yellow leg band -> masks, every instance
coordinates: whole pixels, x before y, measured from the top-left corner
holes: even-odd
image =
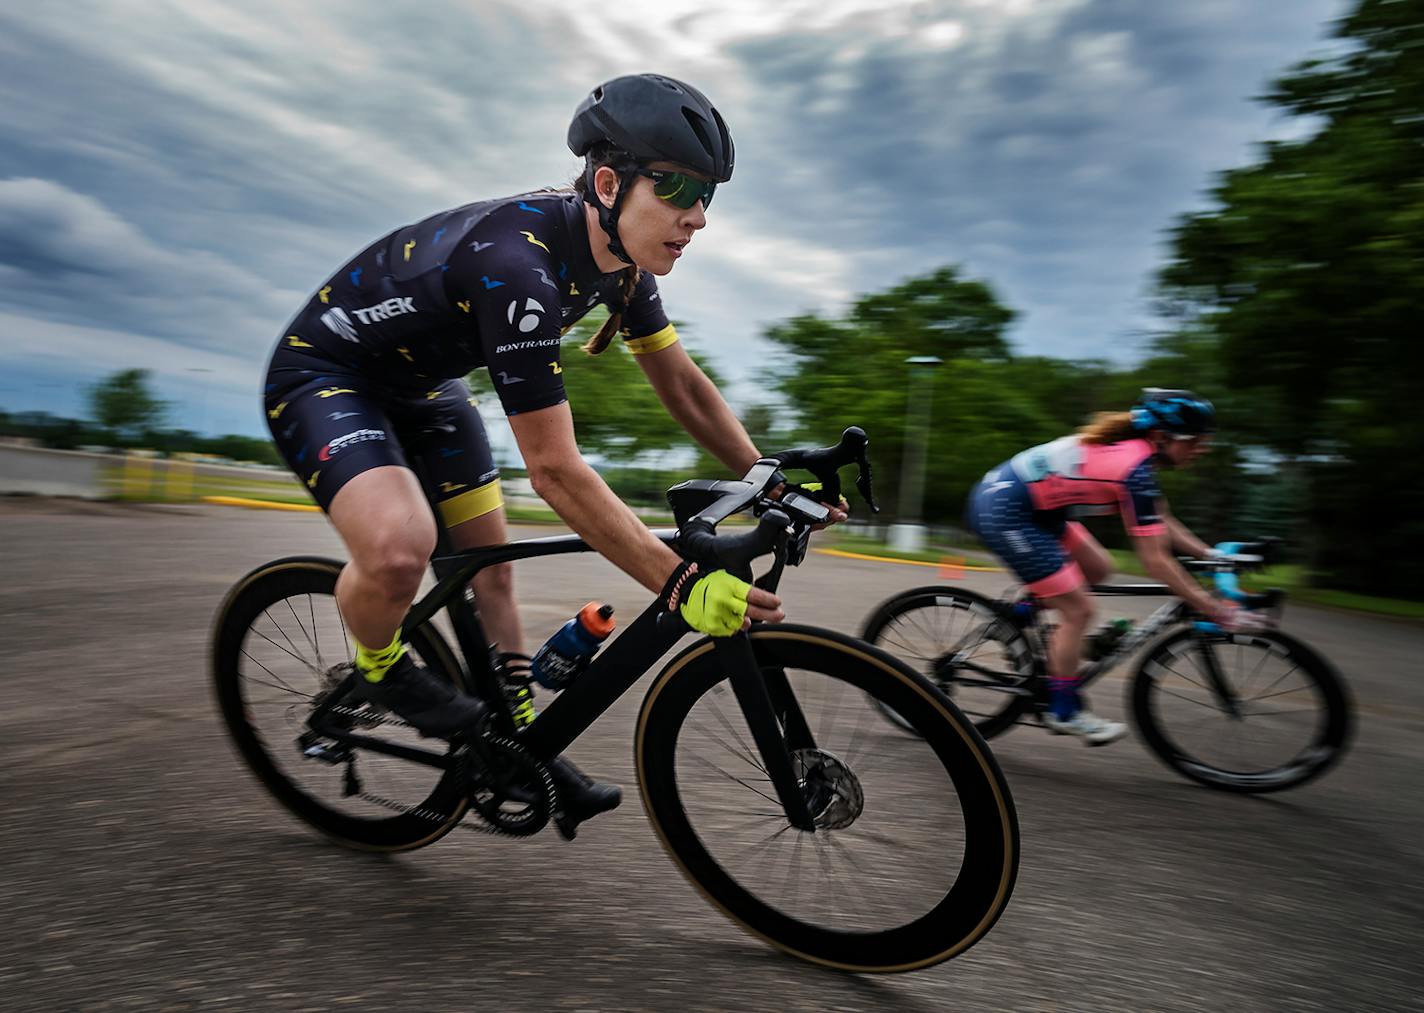
[[[498,478],[465,492],[460,493],[439,503],[442,519],[446,527],[451,527],[501,508],[504,504]]]

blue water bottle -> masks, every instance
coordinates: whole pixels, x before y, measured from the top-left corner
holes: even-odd
[[[586,666],[603,642],[614,629],[613,606],[590,601],[535,653],[531,665],[531,673],[536,681],[545,688],[559,690],[566,687]]]

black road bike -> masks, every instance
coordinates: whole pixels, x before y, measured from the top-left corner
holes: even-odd
[[[1128,682],[1128,706],[1144,743],[1171,769],[1203,785],[1234,792],[1264,793],[1298,786],[1322,774],[1342,756],[1351,731],[1351,707],[1345,684],[1332,664],[1309,645],[1276,628],[1286,595],[1281,589],[1251,595],[1237,587],[1237,572],[1264,566],[1268,543],[1238,544],[1236,553],[1213,560],[1180,560],[1190,571],[1213,578],[1216,593],[1239,601],[1244,612],[1240,626],[1230,631],[1204,621],[1162,584],[1095,584],[1091,592],[1104,596],[1168,596],[1173,598],[1124,634],[1081,674],[1085,686],[1154,638]],[[1045,647],[1053,624],[1032,594],[998,601],[962,588],[929,585],[904,592],[878,605],[866,621],[862,637],[912,664],[959,705],[987,740],[1019,723],[1039,723],[1048,706]],[[898,712],[876,701],[877,709],[894,724],[907,729]]]
[[[636,723],[634,757],[642,804],[665,850],[704,896],[741,927],[794,956],[848,971],[885,972],[919,969],[958,955],[986,934],[1005,908],[1015,882],[1019,851],[1017,819],[1008,786],[982,736],[942,693],[898,659],[853,637],[803,624],[759,624],[733,637],[697,640],[653,678]],[[443,740],[423,739],[388,712],[348,699],[353,647],[332,595],[342,562],[316,557],[288,557],[261,566],[236,583],[219,611],[213,642],[213,672],[222,714],[241,755],[271,793],[295,815],[347,847],[394,852],[430,845],[472,815],[468,828],[524,837],[564,818],[547,766],[690,630],[663,594],[607,645],[580,676],[522,729],[515,721],[468,587],[472,574],[494,563],[591,550],[571,534],[434,557],[435,588],[413,606],[401,628],[404,640],[427,668],[491,705],[487,726]],[[740,481],[686,481],[668,492],[679,529],[658,534],[703,571],[724,568],[750,580],[753,559],[775,557],[757,585],[775,590],[784,567],[802,562],[812,528],[828,519],[827,506],[794,485],[772,499],[785,467],[806,469],[823,481],[822,500],[839,501],[838,467],[858,462],[860,492],[872,503],[864,432],[850,428],[837,447],[787,452],[758,462]],[[915,739],[888,732],[866,698],[894,711]],[[760,519],[754,528],[718,534],[719,522],[748,509]],[[459,655],[431,620],[446,612]]]

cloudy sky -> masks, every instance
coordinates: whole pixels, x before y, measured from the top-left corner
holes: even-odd
[[[952,261],[985,280],[1021,315],[1009,336],[1018,351],[1130,361],[1153,326],[1147,288],[1174,216],[1201,206],[1213,172],[1250,160],[1254,143],[1303,129],[1251,100],[1286,66],[1325,47],[1328,22],[1345,12],[1345,0],[941,0],[704,0],[692,6],[646,0],[425,0],[418,4],[190,0],[7,4],[0,20],[0,408],[83,414],[83,387],[118,367],[151,368],[180,425],[215,432],[263,433],[257,393],[269,346],[310,291],[353,252],[394,227],[457,203],[565,182],[578,167],[562,142],[570,112],[594,83],[621,73],[655,69],[696,83],[722,108],[738,145],[736,180],[720,191],[707,228],[662,288],[687,337],[734,380],[733,399],[754,395],[766,324],[805,310],[833,312],[851,298]]]

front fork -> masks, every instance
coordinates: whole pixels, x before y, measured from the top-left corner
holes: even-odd
[[[1232,687],[1222,672],[1212,645],[1213,635],[1221,632],[1219,627],[1214,623],[1198,622],[1195,627],[1197,646],[1202,668],[1209,684],[1219,704],[1228,715],[1239,720],[1241,715],[1237,697]]]
[[[723,665],[763,763],[790,824],[800,830],[814,832],[815,824],[794,766],[791,751],[814,748],[814,739],[783,669],[759,667],[751,641],[744,633],[714,640],[715,649]]]

